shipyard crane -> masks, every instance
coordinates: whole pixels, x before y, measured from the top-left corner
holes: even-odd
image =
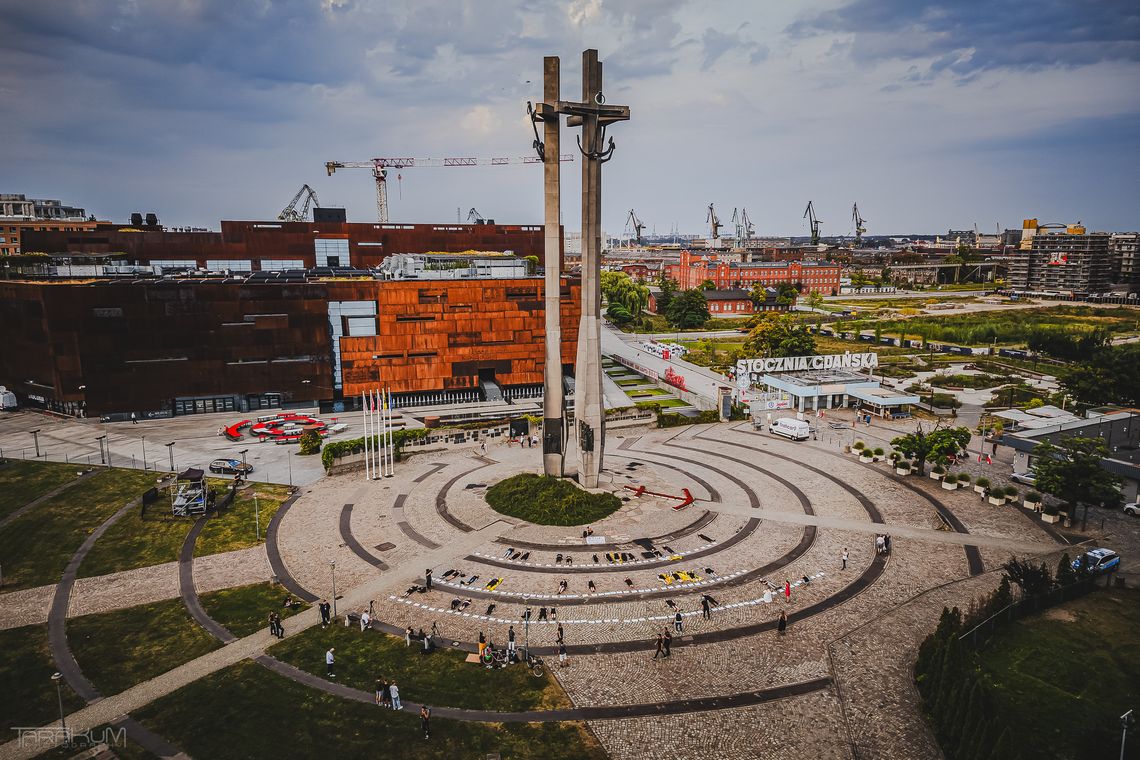
[[[754,226],[751,222],[747,214],[746,208],[742,208],[738,211],[734,207],[732,221],[735,231],[735,247],[739,248],[743,248],[754,233]]]
[[[486,220],[473,206],[469,211],[467,218],[467,224],[484,224]]]
[[[711,233],[710,242],[714,241],[718,238],[720,228],[723,226],[715,212],[714,204],[710,203],[708,207],[708,212],[706,221],[710,224]]]
[[[813,203],[810,199],[803,217],[808,219],[811,227],[811,240],[810,245],[817,246],[820,241],[820,236],[819,229],[821,222],[816,216],[814,210]]]
[[[642,231],[646,225],[637,217],[633,209],[630,209],[626,222],[626,228],[633,230],[637,245],[641,245],[642,241]]]
[[[853,206],[852,218],[855,226],[855,242],[854,247],[859,248],[861,244],[863,235],[866,231],[865,222],[868,221],[861,217],[858,209],[857,202]]]
[[[338,169],[361,168],[371,170],[375,182],[377,215],[380,222],[385,223],[389,221],[386,179],[388,169],[404,169],[418,167],[452,167],[493,166],[517,164],[541,164],[543,160],[534,155],[521,157],[492,157],[488,158],[462,157],[428,158],[394,157],[375,158],[368,161],[330,161],[325,164],[328,176],[333,175]],[[574,160],[573,154],[562,154],[558,160],[565,162]]]
[[[281,221],[298,222],[306,220],[311,208],[319,207],[319,201],[315,192],[308,184],[304,184],[291,201],[278,215],[277,219]],[[299,211],[297,205],[304,196],[304,202]]]

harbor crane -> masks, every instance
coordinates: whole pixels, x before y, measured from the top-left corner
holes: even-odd
[[[863,235],[866,231],[865,222],[868,221],[861,217],[858,209],[857,202],[853,206],[852,218],[854,223],[855,235],[855,240],[854,247],[858,249],[861,245]]]
[[[821,224],[820,220],[816,217],[812,201],[810,199],[803,217],[809,220],[811,231],[810,245],[814,246],[818,246],[820,241],[820,234],[819,229]]]
[[[639,246],[642,242],[642,231],[646,225],[637,217],[633,209],[630,209],[626,222],[626,228],[633,230],[636,242]]]
[[[720,229],[723,225],[716,214],[713,203],[710,203],[708,207],[708,212],[706,221],[710,224],[711,234],[710,241],[714,241],[718,238]]]
[[[473,206],[469,211],[467,218],[467,224],[484,224],[486,220]]]
[[[450,167],[495,166],[517,164],[542,164],[542,160],[535,155],[521,157],[492,157],[488,158],[464,157],[424,158],[402,157],[390,157],[376,158],[366,161],[330,161],[325,164],[328,176],[333,175],[338,169],[359,168],[371,170],[375,184],[377,216],[380,223],[388,223],[389,215],[386,182],[387,172],[390,168],[399,170],[417,167]],[[563,154],[558,158],[562,162],[574,161],[573,154]]]
[[[304,184],[284,209],[278,214],[277,219],[281,221],[296,222],[305,221],[308,217],[311,208],[319,207],[320,203],[315,192],[308,184]],[[298,204],[304,196],[304,203],[298,211]]]
[[[738,212],[734,209],[732,221],[735,231],[735,247],[739,248],[743,248],[754,233],[754,226],[748,216],[746,209],[742,207]]]

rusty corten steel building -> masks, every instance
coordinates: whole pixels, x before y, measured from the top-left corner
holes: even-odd
[[[335,267],[373,268],[389,255],[401,253],[460,253],[468,251],[510,251],[520,257],[534,255],[545,266],[543,229],[542,225],[353,223],[334,222],[221,221],[221,232],[189,232],[101,223],[91,230],[24,232],[23,253],[74,254],[119,254],[128,262],[168,264],[167,269],[193,269],[251,271]]]
[[[429,281],[334,278],[287,282],[246,282],[235,278],[121,281],[0,281],[0,381],[24,401],[66,413],[159,415],[248,410],[346,399],[351,405],[364,389],[387,385],[396,394],[429,391],[478,390],[481,378],[506,386],[540,384],[543,370],[543,329],[542,278],[528,278]],[[569,374],[574,358],[580,293],[578,281],[562,281],[563,364]]]
[[[485,274],[512,257],[488,257],[483,273],[451,279],[388,279],[375,268],[391,254],[511,252],[517,257],[544,255],[542,226],[244,222],[223,221],[220,233],[174,231],[100,224],[94,231],[28,233],[23,250],[48,253],[46,262],[8,267],[0,284],[0,379],[21,401],[73,415],[176,415],[344,401],[351,406],[365,389],[386,385],[396,394],[477,392],[483,380],[507,387],[540,385],[543,378],[543,278],[508,265],[505,275]],[[578,280],[562,279],[563,366],[572,374],[580,309]],[[199,269],[231,272],[230,276],[157,276],[164,272]],[[92,278],[74,279],[75,272],[55,264],[88,259],[82,270]]]

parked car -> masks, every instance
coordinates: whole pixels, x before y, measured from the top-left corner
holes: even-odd
[[[1140,515],[1140,502],[1134,502],[1130,503],[1126,503],[1123,508],[1124,513],[1129,515],[1134,516]]]
[[[1013,482],[1020,483],[1032,486],[1036,484],[1036,475],[1032,470],[1027,472],[1019,473],[1013,473],[1010,478]]]
[[[216,459],[211,462],[209,466],[209,470],[214,473],[235,474],[247,475],[253,472],[254,468],[253,466],[236,459]]]
[[[1115,552],[1106,548],[1096,548],[1090,550],[1083,555],[1086,563],[1086,569],[1090,572],[1099,573],[1114,569],[1120,564],[1120,556]],[[1082,557],[1078,555],[1078,558],[1071,563],[1074,569],[1079,569]]]
[[[780,418],[768,428],[770,433],[783,436],[796,441],[806,440],[810,435],[810,425],[805,421],[797,420],[789,418]]]

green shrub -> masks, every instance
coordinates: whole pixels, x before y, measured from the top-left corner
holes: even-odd
[[[972,477],[968,473],[964,472],[960,472],[957,477],[958,481],[962,483],[970,483]]]
[[[1041,494],[1035,491],[1031,491],[1025,495],[1025,500],[1034,503],[1039,503],[1043,500]]]
[[[1019,490],[1013,485],[1009,485],[1004,488],[1004,494],[1008,497],[1015,497],[1019,494]]]
[[[365,437],[354,439],[344,440],[325,444],[322,453],[322,463],[326,471],[330,470],[336,458],[364,451]],[[424,428],[418,429],[406,429],[393,431],[392,440],[394,449],[393,458],[398,461],[402,459],[402,449],[408,442],[422,439],[427,437],[431,431]],[[379,436],[371,436],[371,445],[379,445]]]
[[[611,493],[593,493],[582,489],[569,480],[527,473],[508,478],[491,487],[486,494],[486,502],[497,512],[534,523],[550,525],[582,525],[602,519],[621,507],[621,501]]]
[[[874,456],[879,457],[883,456],[885,452],[881,447],[876,447],[872,452]]]
[[[317,430],[309,430],[302,434],[299,440],[299,453],[302,455],[312,455],[321,452],[321,438]]]
[[[860,440],[854,442],[852,448],[856,450],[864,450],[865,446],[864,442]]]
[[[976,485],[984,489],[988,489],[991,485],[991,481],[983,476],[978,478],[975,482]]]

